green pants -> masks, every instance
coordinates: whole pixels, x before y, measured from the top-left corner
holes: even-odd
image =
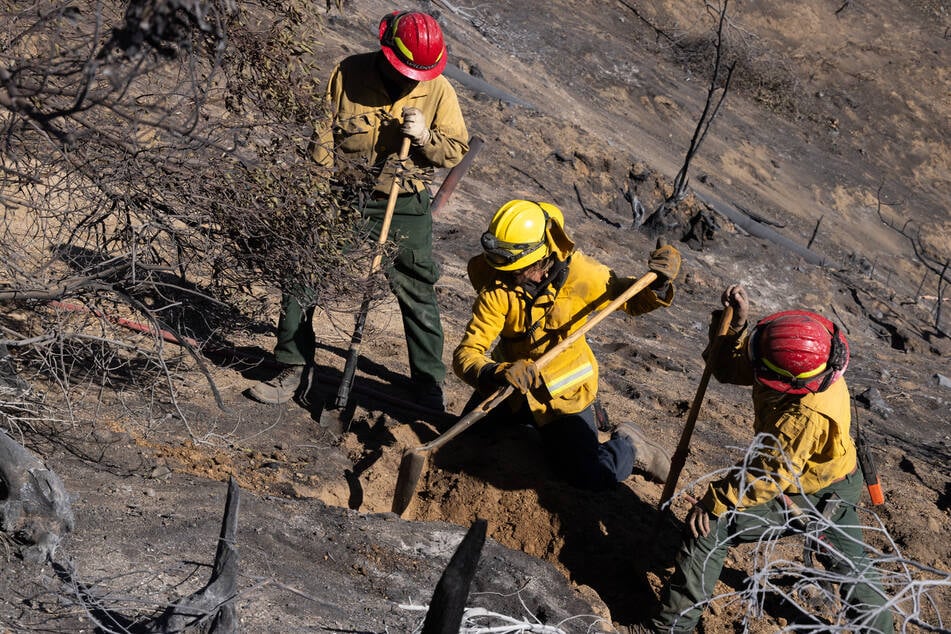
[[[787,524],[788,516],[782,502],[775,500],[716,521],[707,537],[694,538],[688,531],[676,560],[675,570],[665,590],[661,611],[652,623],[658,632],[693,632],[700,618],[704,605],[712,596],[729,548],[735,544],[753,542]],[[862,542],[862,533],[855,507],[865,485],[861,472],[857,472],[809,496],[790,496],[803,508],[809,508],[809,503],[821,510],[820,500],[834,493],[843,501],[829,519],[832,526],[822,533],[824,541],[844,557],[829,556],[822,559],[825,568],[843,576],[862,577],[863,583],[840,584],[840,593],[849,618],[863,624],[859,631],[893,634],[892,614],[886,609],[878,573],[871,567]]]
[[[432,251],[432,217],[429,212],[430,197],[427,191],[417,195],[401,195],[397,201],[388,236],[399,245],[394,262],[385,272],[391,289],[398,300],[407,344],[411,376],[414,383],[443,383],[446,372],[442,359],[444,340],[434,285],[439,275]],[[316,347],[312,321],[314,308],[303,309],[295,296],[285,294],[282,298],[282,306],[278,326],[278,341],[273,353],[278,362],[297,365],[312,361]],[[361,211],[367,221],[370,237],[376,241],[379,237],[387,200],[370,200]]]

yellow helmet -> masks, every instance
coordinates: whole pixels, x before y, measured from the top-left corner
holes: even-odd
[[[565,220],[560,209],[549,203],[524,200],[513,200],[504,204],[495,214],[481,240],[485,258],[494,269],[505,271],[512,271],[522,269],[543,259],[550,253],[547,232],[549,220],[553,220],[562,229]]]

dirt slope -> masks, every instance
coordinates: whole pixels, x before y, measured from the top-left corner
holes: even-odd
[[[742,282],[751,290],[755,317],[798,305],[819,310],[843,323],[853,344],[851,387],[856,396],[876,389],[888,409],[859,409],[859,418],[875,443],[890,502],[877,511],[907,556],[948,569],[948,388],[938,386],[936,374],[948,375],[949,342],[933,328],[938,276],[914,256],[913,241],[928,248],[929,258],[947,259],[951,225],[945,206],[949,196],[948,6],[938,3],[836,5],[806,1],[787,7],[746,3],[731,5],[729,45],[741,53],[732,89],[691,168],[691,182],[698,192],[765,220],[781,236],[826,258],[830,265],[819,269],[771,241],[751,237],[720,215],[713,240],[698,251],[680,243],[686,263],[679,296],[670,310],[638,319],[612,318],[591,338],[602,364],[602,395],[613,419],[638,421],[672,450],[702,370],[700,360],[709,312],[727,283]],[[631,206],[620,195],[632,189],[649,211],[659,203],[682,161],[706,97],[712,58],[709,17],[697,3],[525,2],[479,10],[438,3],[455,62],[534,108],[523,107],[459,86],[470,129],[488,142],[435,229],[444,271],[440,287],[448,345],[459,339],[473,295],[463,272],[488,217],[503,201],[517,197],[551,200],[564,208],[569,230],[582,249],[626,273],[640,273],[652,239],[632,228]],[[614,495],[593,496],[561,486],[541,465],[531,430],[492,430],[442,452],[410,517],[461,522],[487,516],[491,533],[502,542],[553,561],[574,582],[591,585],[605,601],[618,625],[637,621],[653,604],[676,541],[675,527],[654,533],[659,488],[636,476]],[[749,438],[748,392],[715,384],[710,388],[684,481],[730,463]],[[386,369],[404,368],[395,312],[374,317]],[[385,456],[367,471],[366,509],[386,509],[389,480],[380,476],[396,460]],[[735,612],[707,616],[707,631],[729,630]],[[469,391],[450,378],[449,405],[459,411]],[[330,371],[340,363],[331,354],[324,359]],[[777,628],[767,617],[763,632]],[[733,562],[741,580],[743,563]]]
[[[709,315],[725,285],[742,281],[750,290],[755,317],[797,306],[822,311],[843,324],[853,349],[849,383],[859,403],[858,417],[874,444],[888,503],[874,509],[894,543],[872,540],[944,575],[951,569],[950,389],[939,377],[951,377],[951,341],[935,328],[936,298],[949,295],[932,268],[951,258],[949,86],[949,5],[937,1],[837,3],[809,0],[793,3],[730,3],[731,45],[744,52],[730,92],[691,167],[690,182],[697,193],[767,220],[772,231],[829,259],[821,268],[768,240],[754,237],[717,213],[702,249],[677,241],[685,262],[674,306],[638,319],[611,317],[589,338],[601,363],[601,396],[613,421],[634,420],[672,451],[699,380]],[[469,7],[434,1],[408,5],[439,12],[454,63],[531,106],[515,105],[456,81],[470,131],[487,141],[474,166],[436,221],[435,238],[443,275],[438,285],[449,357],[465,326],[473,297],[464,266],[492,212],[510,198],[544,199],[562,206],[570,233],[583,250],[626,274],[641,275],[655,238],[633,227],[631,193],[650,211],[660,203],[681,163],[706,97],[711,59],[709,18],[700,2],[528,1]],[[323,504],[354,509],[370,523],[389,510],[400,453],[435,436],[434,426],[386,400],[405,393],[407,366],[397,307],[392,302],[371,314],[357,380],[356,408],[344,434],[320,427],[320,402],[339,374],[348,334],[323,323],[317,360],[324,382],[308,404],[268,407],[249,402],[241,393],[263,369],[221,364],[213,372],[229,412],[216,410],[197,373],[191,400],[180,405],[190,417],[192,443],[177,426],[134,427],[118,407],[82,428],[66,427],[32,442],[76,494],[77,530],[62,546],[77,566],[118,591],[128,588],[126,572],[206,557],[168,535],[215,534],[215,484],[233,475],[254,497],[239,541],[252,551],[253,568],[316,596],[373,590],[376,602],[387,584],[360,580],[343,590],[319,579],[325,533],[346,541],[353,515],[322,514]],[[556,567],[590,607],[622,632],[652,611],[678,541],[680,525],[655,511],[661,488],[637,474],[615,491],[594,496],[561,484],[543,462],[532,429],[477,429],[437,454],[405,519],[468,525],[476,518],[488,519],[490,538]],[[740,388],[710,385],[682,484],[732,462],[749,439],[749,394]],[[330,601],[299,601],[291,590],[260,599],[257,578],[245,579],[247,631],[268,631],[264,610],[281,631],[383,631],[384,621],[324,621],[316,617]],[[332,12],[315,48],[328,69],[340,56],[373,47],[375,22],[392,6],[372,0]],[[782,606],[766,605],[762,617],[742,624],[742,607],[723,601],[706,611],[704,632],[777,632],[789,619]],[[719,591],[738,589],[749,572],[748,550],[731,555]],[[946,588],[920,614],[932,623],[951,620],[951,596]],[[357,578],[372,544],[332,551]],[[133,580],[174,595],[183,569]],[[446,385],[448,409],[459,413],[470,390],[451,376]],[[248,336],[247,349],[264,354],[274,343],[269,335]],[[201,513],[189,518],[187,486],[200,491]],[[35,616],[52,607],[21,601],[4,615],[21,610]],[[685,233],[684,216],[665,235],[675,241]],[[374,570],[384,576],[400,563],[384,558]],[[790,543],[783,554],[799,557],[802,544]],[[699,212],[703,206],[692,197],[682,209]],[[286,520],[286,533],[267,533]]]

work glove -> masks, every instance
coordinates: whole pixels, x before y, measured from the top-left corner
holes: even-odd
[[[526,394],[532,389],[541,385],[541,375],[538,367],[532,360],[523,359],[512,363],[499,363],[486,366],[480,374],[480,386],[487,389],[496,390],[501,387],[512,386],[522,394]]]
[[[528,394],[531,389],[541,386],[541,376],[538,367],[532,360],[526,359],[521,359],[506,365],[503,371],[504,381],[523,394]]]
[[[699,501],[688,494],[686,498],[693,505],[685,520],[686,525],[689,527],[694,538],[698,538],[702,536],[707,536],[711,530],[711,517],[712,519],[712,526],[716,527],[717,518],[704,508]]]
[[[413,107],[404,107],[402,112],[403,120],[401,131],[403,134],[411,139],[413,144],[419,146],[424,145],[430,141],[431,134],[423,113],[420,109]]]
[[[669,283],[676,278],[679,273],[681,262],[681,257],[679,251],[674,247],[668,244],[661,238],[659,238],[655,250],[651,252],[648,262],[648,268],[657,274],[657,279],[651,286],[652,289],[657,290],[665,289]]]
[[[747,323],[749,311],[749,300],[745,288],[741,285],[735,284],[728,287],[723,293],[721,299],[724,306],[732,306],[733,312],[730,327],[734,333],[740,332]]]

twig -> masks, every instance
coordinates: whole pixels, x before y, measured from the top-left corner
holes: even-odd
[[[633,6],[624,0],[618,0],[620,4],[626,7],[639,19],[654,31],[657,36],[665,38],[671,43],[675,43],[675,40],[665,32],[651,23],[651,22],[641,15],[637,8]]]
[[[723,31],[726,21],[728,0],[724,1],[719,13],[719,18],[713,71],[704,108],[694,132],[683,165],[674,180],[673,191],[665,204],[682,200],[687,184],[687,173],[692,159],[701,145],[727,94],[736,63],[731,63],[727,68],[727,75],[723,84],[723,90],[717,102],[713,106],[713,99],[716,92],[723,61]]]
[[[812,234],[806,246],[807,249],[810,249],[816,237],[822,220],[824,216],[820,216],[820,217],[817,221]]]
[[[576,184],[573,185],[579,204],[586,216],[593,216],[602,221],[616,228],[620,228],[622,224],[611,220],[602,214],[591,208],[586,207],[583,202],[579,189]]]
[[[944,299],[943,297],[943,293],[945,285],[945,274],[951,264],[951,259],[947,259],[939,276],[938,283],[936,308],[935,325],[935,330],[943,333],[941,326],[941,311]]]

